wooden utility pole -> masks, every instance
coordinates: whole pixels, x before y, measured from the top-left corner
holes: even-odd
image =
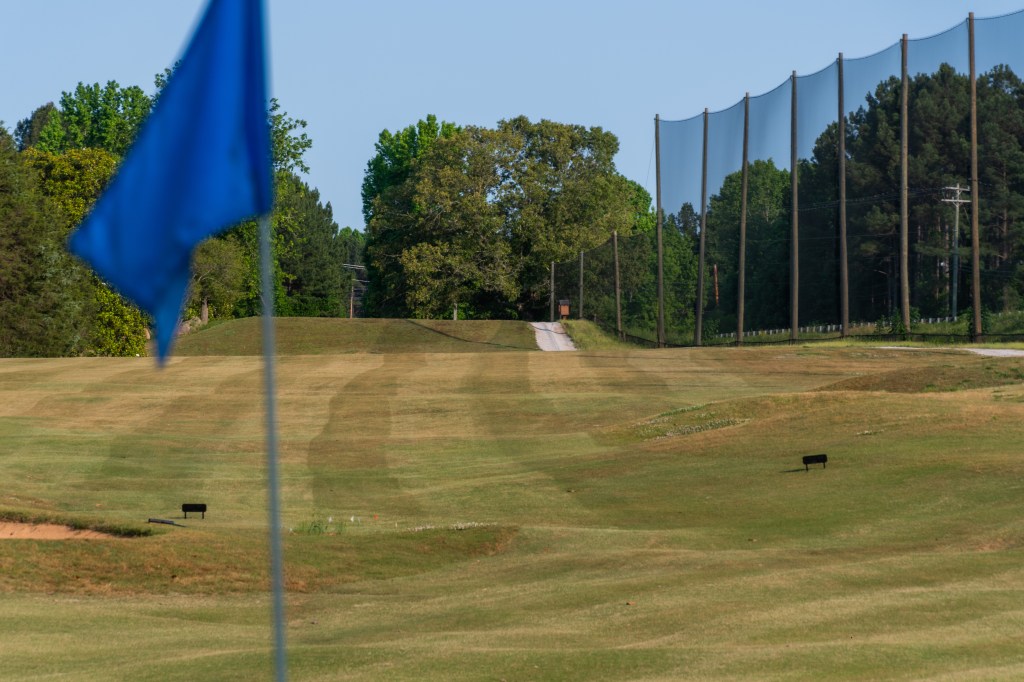
[[[844,86],[844,73],[843,54],[839,53],[837,62],[838,66],[838,177],[839,211],[840,307],[841,336],[846,337],[849,332],[849,287],[846,202],[846,164]]]
[[[550,282],[549,286],[550,304],[550,322],[556,322],[555,311],[556,313],[555,304],[555,265],[554,261],[551,261],[550,266]]]
[[[958,284],[960,267],[959,266],[959,221],[961,205],[971,203],[971,199],[962,199],[961,194],[968,189],[958,186],[952,187],[945,187],[944,190],[955,193],[955,196],[942,199],[943,202],[954,204],[955,208],[954,233],[952,241],[952,247],[950,275],[950,314],[955,322],[958,316]]]
[[[909,85],[908,68],[908,35],[903,33],[901,44],[901,92],[900,115],[900,183],[900,237],[899,260],[900,282],[900,308],[902,324],[906,333],[910,332],[910,324],[909,257],[908,166],[909,149],[908,142],[909,127],[908,116]]]
[[[745,265],[747,214],[748,186],[749,109],[749,91],[744,96],[744,118],[741,175],[741,198],[738,275],[737,312],[737,328],[736,337],[738,346],[742,344],[744,335],[745,297]]]
[[[694,346],[702,346],[702,337],[704,296],[706,233],[707,175],[708,133],[709,111],[706,107],[703,118],[703,142],[702,165],[700,224],[698,274],[694,339]]]
[[[973,335],[975,342],[982,339],[982,308],[980,278],[979,192],[978,161],[977,84],[975,56],[975,30],[974,13],[970,12],[968,21],[970,86],[970,135],[971,157],[971,227],[972,249],[972,288],[973,310]]]
[[[613,233],[614,276],[616,312],[616,329],[619,339],[623,338],[623,333],[621,307],[621,289],[619,259],[617,229]]]
[[[657,337],[658,348],[666,346],[665,327],[664,284],[663,255],[663,213],[661,189],[660,140],[660,115],[655,116],[655,146],[656,168],[656,205],[657,215],[656,230],[657,252],[657,288],[658,304]]]
[[[583,289],[584,285],[584,252],[581,250],[579,254],[579,282],[578,319],[584,319],[583,309],[584,293]]]
[[[790,285],[791,319],[790,339],[794,341],[798,339],[799,325],[799,247],[798,238],[799,234],[798,217],[799,210],[798,201],[798,148],[797,73],[793,70],[791,84],[791,174],[792,211],[791,222],[791,272]]]

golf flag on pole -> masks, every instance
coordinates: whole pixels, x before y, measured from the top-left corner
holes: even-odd
[[[204,15],[176,69],[109,186],[68,243],[71,251],[89,263],[102,278],[148,313],[155,320],[158,356],[161,364],[171,349],[189,281],[191,252],[201,241],[250,217],[269,213],[273,202],[271,146],[268,121],[262,0],[210,0]]]

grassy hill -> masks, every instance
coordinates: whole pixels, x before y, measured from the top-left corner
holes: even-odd
[[[586,351],[574,353],[392,351],[285,354],[278,367],[290,663],[295,680],[1019,679],[1024,673],[1019,635],[1024,597],[1024,361],[947,352],[815,347]],[[173,357],[162,371],[146,359],[0,360],[0,458],[4,472],[0,506],[4,513],[130,528],[151,517],[176,518],[185,528],[155,527],[153,536],[92,541],[0,541],[0,622],[4,679],[241,680],[266,677],[270,668],[260,359],[230,357]],[[179,518],[185,500],[209,503],[206,520]],[[801,454],[828,452],[829,467],[803,471]],[[462,336],[441,343],[488,346]]]
[[[526,323],[511,321],[470,321],[318,318],[275,318],[275,334],[278,354],[287,355],[352,353],[445,352],[478,352],[537,349],[533,330]],[[188,356],[261,355],[261,318],[247,318],[224,322],[179,338],[174,349],[175,355]]]

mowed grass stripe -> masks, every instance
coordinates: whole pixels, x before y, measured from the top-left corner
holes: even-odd
[[[948,366],[950,355],[853,348],[788,348],[578,352],[574,353],[367,353],[287,356],[279,363],[286,524],[341,510],[347,514],[336,535],[288,534],[286,540],[290,646],[295,679],[530,679],[571,680],[672,679],[1012,679],[1024,671],[1024,657],[1018,644],[1024,583],[1019,443],[1024,433],[1024,388],[999,375],[1007,370],[962,356],[964,384]],[[267,629],[251,625],[266,608],[260,429],[246,433],[261,408],[253,387],[259,358],[181,358],[183,371],[168,383],[174,396],[138,404],[140,435],[201,464],[188,439],[215,454],[222,484],[206,486],[218,514],[150,539],[85,544],[28,542],[13,550],[0,544],[0,614],[5,632],[5,670],[18,680],[52,673],[54,659],[83,679],[241,679],[265,672]],[[37,476],[52,465],[32,462],[33,450],[64,466],[64,454],[84,442],[90,461],[105,467],[124,432],[117,424],[104,436],[109,413],[89,408],[34,422],[26,410],[0,419],[18,450],[0,461]],[[174,473],[172,465],[129,462],[106,494],[122,515],[155,493],[128,489],[142,471]],[[60,482],[17,476],[4,494],[53,506]],[[95,367],[64,365],[65,383],[83,397],[107,394]],[[76,640],[55,659],[30,647],[49,627]],[[153,376],[120,376],[133,368],[108,360],[108,371],[130,394],[145,395]],[[942,367],[943,385],[898,394],[903,381],[918,381],[931,367]],[[829,468],[804,472],[799,456],[827,450]],[[23,375],[3,398],[48,392]],[[197,425],[178,445],[164,423]],[[72,490],[66,496],[75,509],[85,509],[92,493]],[[137,645],[129,650],[105,643],[127,641],[138,630]],[[212,401],[208,415],[187,403]],[[238,409],[240,428],[222,422]],[[86,652],[86,637],[102,642]]]

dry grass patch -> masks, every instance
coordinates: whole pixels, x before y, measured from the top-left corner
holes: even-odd
[[[952,392],[925,390],[931,373],[947,385],[1012,378],[1013,362],[937,352],[799,347],[600,351],[565,354],[430,352],[290,355],[279,362],[284,524],[291,670],[295,679],[534,679],[538,680],[1010,678],[1024,670],[1018,638],[1024,582],[1024,466],[1017,452],[1024,437],[1024,386],[1012,383]],[[6,677],[27,680],[72,670],[78,679],[252,679],[268,670],[265,505],[258,357],[178,357],[160,374],[129,360],[0,361],[0,430],[6,506],[130,525],[147,516],[172,516],[182,501],[209,502],[208,518],[135,540],[0,543],[0,612]],[[804,472],[800,455],[827,451],[829,468]],[[950,362],[964,365],[962,375],[942,374]],[[449,344],[457,340],[406,324]],[[322,534],[313,529],[319,518],[331,520]]]

